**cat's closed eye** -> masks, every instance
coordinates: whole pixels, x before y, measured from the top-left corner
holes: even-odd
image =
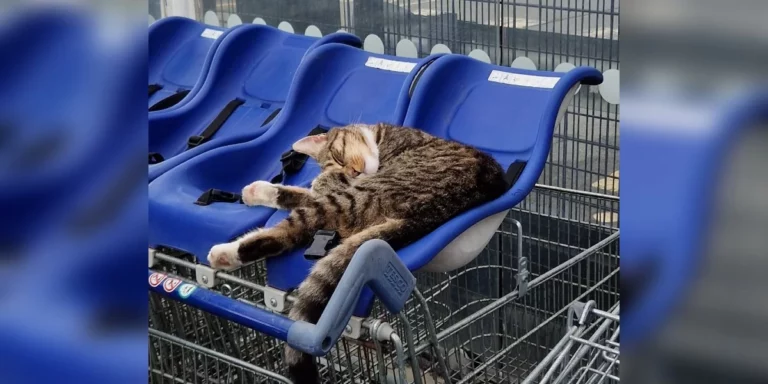
[[[333,160],[338,164],[343,167],[345,165],[342,158],[341,160],[340,157],[335,151],[331,151],[330,153]]]

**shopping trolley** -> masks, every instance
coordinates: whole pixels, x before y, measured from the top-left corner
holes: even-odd
[[[534,215],[533,210],[542,210],[538,203],[525,203],[511,211],[484,251],[469,265],[448,273],[417,273],[416,288],[400,313],[393,316],[377,302],[370,316],[364,319],[353,318],[340,339],[326,356],[317,359],[322,381],[332,383],[451,383],[600,382],[604,372],[607,381],[618,377],[618,357],[604,356],[617,361],[611,368],[601,365],[605,360],[588,363],[594,354],[604,350],[590,345],[561,358],[563,351],[572,351],[582,345],[580,341],[563,342],[563,337],[574,336],[614,350],[619,328],[598,329],[601,338],[593,340],[590,335],[597,333],[590,317],[584,316],[584,324],[576,322],[575,309],[582,303],[592,303],[586,309],[618,311],[619,293],[618,230],[583,222],[597,210],[616,207],[615,201],[577,193],[552,190],[542,186],[534,190],[535,201],[549,200],[580,214],[578,220],[562,221],[570,226],[568,232],[536,237],[523,234],[536,232],[537,221],[547,220],[550,212]],[[151,383],[288,383],[282,364],[283,342],[249,328],[155,293],[150,293],[150,360],[149,377]],[[256,263],[229,273],[217,273],[218,284],[212,290],[247,304],[265,309],[266,274],[264,263]],[[156,252],[154,270],[189,281],[195,281],[195,263]],[[526,293],[521,295],[516,283],[522,255],[530,255],[527,268],[530,274]],[[562,241],[573,233],[600,240],[584,248]],[[557,363],[557,370],[543,380],[553,363]],[[516,219],[527,217],[525,225]]]

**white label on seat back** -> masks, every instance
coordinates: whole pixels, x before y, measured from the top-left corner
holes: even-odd
[[[416,63],[396,61],[380,58],[373,57],[369,57],[365,65],[369,67],[385,70],[397,72],[409,73],[416,65]]]
[[[495,70],[493,70],[489,76],[488,81],[512,85],[541,88],[553,88],[559,80],[559,77],[551,77],[530,75],[511,73]]]
[[[222,31],[207,28],[202,32],[201,36],[207,38],[216,39],[223,34],[223,31]]]

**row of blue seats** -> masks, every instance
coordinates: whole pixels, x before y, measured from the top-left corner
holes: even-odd
[[[293,78],[305,54],[324,44],[337,43],[359,47],[362,43],[356,36],[344,33],[336,33],[320,38],[291,34],[263,25],[243,25],[225,30],[204,25],[190,19],[174,17],[161,20],[150,27],[149,102],[149,177],[150,181],[177,165],[210,149],[256,138],[265,132],[267,123],[277,115],[285,102]]]
[[[556,123],[581,84],[597,85],[603,78],[595,68],[582,67],[563,73],[521,70],[487,64],[462,55],[433,55],[419,60],[364,52],[355,36],[338,33],[319,39],[289,34],[267,26],[243,25],[223,32],[205,70],[182,105],[169,110],[150,113],[150,150],[161,154],[163,160],[150,166],[149,203],[149,247],[193,254],[204,265],[211,246],[231,240],[254,228],[274,225],[288,214],[265,207],[248,207],[238,202],[237,192],[254,180],[278,180],[287,185],[308,186],[320,168],[290,152],[291,144],[314,131],[354,123],[385,122],[422,129],[434,135],[470,144],[492,155],[507,170],[511,185],[505,196],[456,217],[416,243],[397,251],[407,269],[449,270],[467,263],[483,249],[507,212],[530,192],[544,167]],[[311,265],[303,249],[267,260],[267,280],[271,287],[285,291],[295,288],[306,276]],[[190,148],[189,138],[207,129],[213,120],[221,120],[217,132],[200,145]],[[366,316],[373,304],[373,293],[365,290],[354,312],[358,316]],[[242,102],[227,118],[221,118],[233,99]],[[199,26],[195,35],[210,34],[209,27]],[[165,66],[171,73],[176,64]]]

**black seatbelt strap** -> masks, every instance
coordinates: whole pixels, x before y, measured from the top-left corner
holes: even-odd
[[[148,87],[148,97],[150,97],[158,91],[163,88],[161,85],[157,84],[150,84]]]
[[[515,183],[522,173],[527,163],[523,161],[515,161],[508,167],[506,172],[504,178],[507,183],[508,189],[512,187]]]
[[[215,202],[234,203],[242,203],[242,198],[240,194],[225,191],[217,189],[209,189],[200,196],[195,202],[196,205],[206,206],[211,204]]]
[[[262,127],[269,123],[270,122],[278,115],[281,110],[281,108],[278,108],[272,112],[264,121],[261,125]]]
[[[211,137],[218,131],[237,108],[246,102],[241,99],[234,99],[228,103],[200,135],[192,136],[188,139],[188,149],[194,148],[210,140]]]
[[[190,92],[190,90],[181,90],[157,102],[148,108],[150,112],[155,111],[166,109],[173,106],[177,104],[187,96]]]
[[[149,164],[156,164],[162,162],[164,159],[162,155],[156,152],[153,152],[149,153]]]
[[[290,150],[283,153],[280,159],[282,166],[281,173],[272,178],[271,183],[275,184],[282,183],[288,175],[296,173],[301,170],[309,156],[290,149]],[[311,130],[307,136],[312,136],[322,134],[328,132],[328,128],[319,125]]]

